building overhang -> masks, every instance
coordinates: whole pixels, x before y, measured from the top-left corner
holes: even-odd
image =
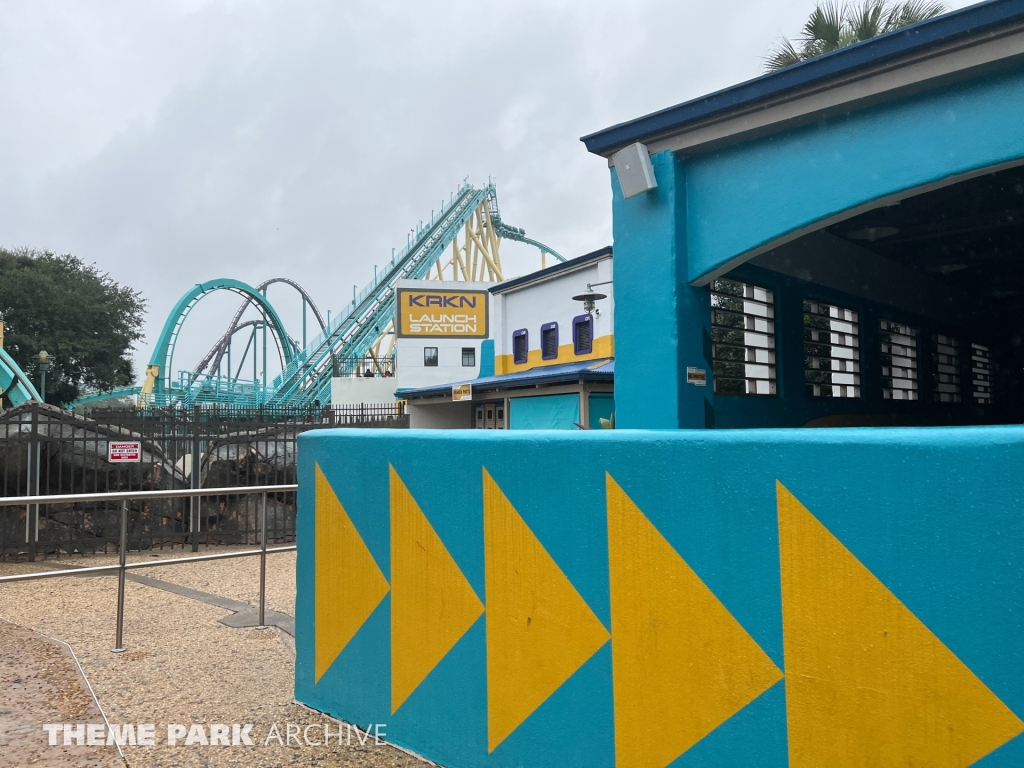
[[[1013,65],[1024,60],[1024,2],[1020,0],[991,0],[826,54],[722,90],[582,137],[588,151],[609,158],[619,149],[635,142],[643,142],[651,154],[662,151],[697,152],[743,141],[868,106]]]
[[[540,386],[551,386],[576,382],[589,383],[612,383],[614,379],[614,360],[606,358],[575,363],[537,367],[524,371],[420,388],[399,389],[395,396],[408,401],[424,401],[433,399],[437,402],[451,402],[450,398],[453,387],[464,385],[471,385],[474,398],[479,394],[516,389],[533,388]]]

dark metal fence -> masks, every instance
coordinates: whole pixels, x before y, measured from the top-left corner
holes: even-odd
[[[345,377],[349,376],[390,377],[395,376],[395,358],[391,357],[376,358],[367,356],[354,358],[338,358],[334,360],[335,371],[334,375]]]
[[[207,407],[143,411],[98,409],[77,414],[43,404],[28,403],[0,414],[0,496],[19,496],[288,485],[296,482],[296,443],[298,435],[310,429],[337,427],[409,427],[402,404],[365,404],[301,410],[294,409]],[[64,555],[118,550],[120,504],[98,502],[27,505],[0,509],[0,558],[33,559]],[[210,498],[149,500],[133,513],[129,532],[130,550],[179,545],[252,544],[258,540],[259,514],[257,499],[244,495],[226,494]],[[272,543],[295,540],[295,493],[290,490],[268,496],[267,537]],[[110,460],[110,443],[140,443],[141,453],[138,462],[120,463]]]

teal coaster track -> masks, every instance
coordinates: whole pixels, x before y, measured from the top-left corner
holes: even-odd
[[[398,280],[430,278],[435,267],[439,278],[449,266],[454,278],[471,279],[503,279],[495,258],[498,239],[519,241],[538,248],[542,254],[564,261],[556,251],[526,236],[524,230],[502,223],[493,182],[478,190],[467,182],[424,224],[417,226],[405,249],[395,255],[363,290],[326,324],[305,290],[290,280],[278,277],[255,288],[233,279],[212,280],[192,287],[179,301],[167,318],[149,363],[144,387],[87,395],[75,404],[95,403],[110,397],[138,393],[140,404],[147,407],[190,407],[206,403],[255,407],[313,408],[330,403],[330,383],[339,359],[351,360],[380,355],[380,341],[391,327],[395,306],[395,285]],[[184,320],[202,298],[216,291],[233,291],[245,299],[230,325],[196,369],[179,373],[176,381],[172,376],[174,348]],[[251,327],[250,345],[256,355],[256,334],[262,330],[264,366],[266,372],[267,334],[271,333],[279,351],[283,371],[272,381],[244,381],[231,371],[230,348],[232,336]],[[304,304],[303,343],[305,339],[305,305],[310,305],[322,331],[306,345],[289,337],[283,322],[266,296],[266,286],[276,282],[288,283],[302,295]],[[243,312],[254,305],[261,318],[241,323]],[[461,257],[457,237],[464,229],[466,246]],[[217,374],[227,352],[228,376]],[[447,247],[453,246],[452,261],[442,264]],[[488,237],[494,247],[489,256]]]
[[[6,405],[12,407],[30,401],[41,401],[39,394],[25,373],[7,352],[0,348],[0,411]]]

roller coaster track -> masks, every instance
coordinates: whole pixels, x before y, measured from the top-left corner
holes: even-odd
[[[253,305],[253,301],[247,297],[242,303],[230,323],[226,332],[222,335],[203,359],[195,368],[193,372],[198,376],[208,372],[219,371],[223,358],[230,344],[232,337],[243,327],[240,323],[242,316],[249,307]],[[256,290],[265,295],[269,286],[276,283],[286,284],[295,289],[309,306],[322,331],[326,326],[322,316],[314,301],[304,289],[296,282],[287,278],[271,278],[256,286]],[[300,351],[296,340],[289,338],[296,352]],[[247,326],[261,321],[251,321]]]
[[[334,317],[328,327],[288,364],[271,385],[268,399],[270,403],[302,406],[329,402],[332,352],[339,357],[352,358],[362,357],[387,327],[394,312],[395,284],[400,279],[423,279],[469,219],[493,192],[493,184],[479,191],[468,184],[463,184],[447,206],[433,216],[429,224],[417,228],[415,239],[385,267],[370,284],[354,297],[351,303]]]
[[[478,190],[465,182],[447,205],[433,215],[428,225],[417,230],[415,239],[341,312],[332,320],[328,328],[292,361],[270,387],[269,398],[270,403],[305,406],[330,402],[331,354],[339,358],[361,358],[375,348],[392,323],[395,309],[395,284],[399,279],[427,279],[433,266],[439,263],[446,248],[454,243],[453,262],[461,261],[465,279],[503,280],[497,255],[499,238],[506,237],[533,245],[561,261],[565,259],[548,247],[526,237],[522,230],[502,224],[498,212],[496,189],[493,182]],[[457,237],[464,230],[467,241],[461,253],[457,246]]]
[[[12,407],[28,401],[40,401],[41,399],[37,391],[27,375],[4,349],[0,346],[0,410],[3,410],[4,403]]]
[[[147,370],[147,379],[140,395],[141,405],[163,407],[188,407],[203,402],[257,406],[261,405],[306,408],[330,402],[330,382],[338,359],[391,356],[392,347],[381,353],[382,339],[393,336],[396,282],[406,279],[447,279],[491,282],[504,280],[498,251],[501,239],[518,241],[539,248],[543,259],[549,255],[560,262],[566,260],[551,248],[526,236],[523,230],[506,224],[501,220],[494,183],[477,190],[466,181],[425,225],[420,221],[407,243],[354,299],[326,323],[306,292],[296,282],[278,277],[253,288],[232,279],[214,280],[196,286],[183,296],[167,319]],[[189,311],[204,295],[217,290],[229,290],[243,295],[243,302],[228,327],[193,372],[181,372],[176,383],[170,377],[175,340]],[[265,386],[216,373],[235,333],[249,325],[269,328],[276,335],[283,362],[281,374]],[[266,295],[266,287],[279,281],[295,288],[312,308],[322,331],[302,349],[289,337]],[[247,307],[255,306],[265,319],[241,323]],[[444,262],[445,250],[451,245],[451,258]],[[444,274],[450,266],[451,278]]]

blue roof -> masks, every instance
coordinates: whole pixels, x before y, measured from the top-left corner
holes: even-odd
[[[940,46],[962,38],[976,36],[1024,20],[1024,0],[991,0],[934,18],[860,43],[831,52],[719,91],[582,137],[588,151],[605,156],[624,146],[679,130],[690,124],[773,99],[790,91],[798,91],[853,72]]]
[[[555,384],[583,379],[589,381],[614,381],[614,358],[600,358],[568,363],[536,367],[523,371],[419,388],[410,388],[398,389],[395,394],[398,398],[421,397],[436,395],[451,394],[452,387],[465,384],[471,384],[474,390],[485,389],[490,390],[534,385],[540,383]]]

